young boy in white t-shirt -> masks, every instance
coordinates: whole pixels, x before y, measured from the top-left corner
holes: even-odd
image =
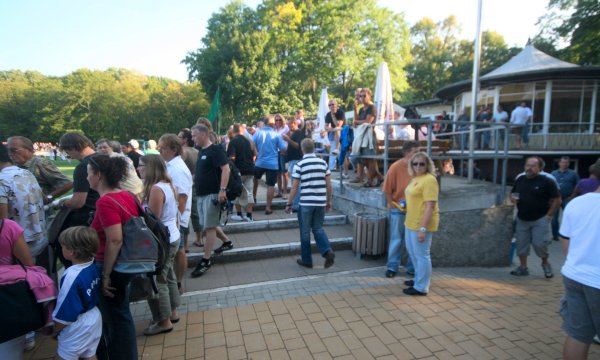
[[[73,263],[72,267],[67,268],[60,282],[60,287],[56,307],[53,313],[55,338],[59,339],[57,353],[61,359],[77,359],[81,358],[91,360],[96,359],[96,351],[102,334],[102,320],[100,312],[97,306],[98,300],[98,290],[102,282],[94,262],[94,257],[97,251],[99,240],[96,232],[89,227],[81,226],[75,226],[67,229],[61,233],[59,239],[64,257]]]

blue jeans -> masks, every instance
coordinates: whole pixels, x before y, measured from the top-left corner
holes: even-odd
[[[559,234],[559,213],[564,210],[568,202],[566,201],[568,197],[563,197],[562,200],[560,207],[555,213],[552,219],[551,224],[552,234],[553,238],[557,238]]]
[[[138,357],[135,326],[129,306],[129,285],[135,274],[127,274],[114,271],[111,274],[111,286],[117,288],[114,292],[115,296],[111,298],[105,296],[99,291],[99,303],[98,305],[102,315],[103,327],[103,335],[97,350],[98,359],[123,360],[137,359]],[[102,274],[102,264],[97,264],[98,271]]]
[[[300,206],[299,212],[301,255],[302,261],[306,264],[312,264],[312,260],[310,240],[310,234],[311,230],[320,253],[322,257],[331,250],[329,240],[323,228],[323,225],[325,213],[325,207],[313,206]]]
[[[288,167],[290,176],[291,188],[293,185],[293,181],[299,181],[292,178],[294,172],[294,168],[296,164],[297,164],[299,160],[290,160],[289,163]],[[297,210],[299,209],[300,191],[300,185],[293,200],[292,207],[292,209]]]
[[[388,251],[388,256],[387,269],[394,272],[398,272],[403,248],[403,243],[405,239],[405,226],[404,226],[406,215],[399,210],[394,208],[389,210],[390,240]],[[414,274],[414,268],[409,255],[406,265],[406,271]]]
[[[419,232],[414,230],[406,229],[405,232],[406,244],[409,255],[415,267],[414,285],[413,287],[418,291],[426,293],[429,292],[430,281],[432,274],[432,266],[431,262],[430,249],[432,241],[432,232],[425,232],[425,242],[419,242],[417,237]]]

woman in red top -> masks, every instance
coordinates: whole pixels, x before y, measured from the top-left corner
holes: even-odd
[[[130,193],[119,189],[118,184],[127,175],[127,162],[121,157],[111,157],[104,155],[97,155],[90,158],[87,167],[88,174],[87,179],[91,188],[97,191],[100,196],[96,203],[96,211],[91,226],[98,234],[100,240],[96,260],[99,271],[102,275],[102,295],[99,304],[103,319],[103,337],[107,344],[100,344],[98,350],[98,358],[103,359],[138,359],[135,328],[129,305],[129,284],[135,275],[117,272],[113,270],[115,263],[123,242],[123,224],[134,214],[138,214],[137,199]]]

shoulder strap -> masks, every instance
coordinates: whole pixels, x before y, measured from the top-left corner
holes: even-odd
[[[135,216],[133,215],[126,209],[115,199],[112,197],[108,195],[105,195],[109,198],[116,204],[126,213],[131,217]],[[130,193],[138,209],[138,216],[143,213],[143,211],[140,205],[134,195]]]

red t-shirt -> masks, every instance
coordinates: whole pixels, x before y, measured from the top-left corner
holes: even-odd
[[[96,209],[94,218],[92,222],[91,226],[97,233],[99,237],[99,244],[98,251],[96,255],[96,261],[103,262],[104,258],[106,243],[106,236],[104,228],[117,224],[123,224],[132,216],[138,215],[138,210],[133,195],[126,191],[106,194],[96,201]],[[125,211],[111,199],[115,200],[127,211]]]

